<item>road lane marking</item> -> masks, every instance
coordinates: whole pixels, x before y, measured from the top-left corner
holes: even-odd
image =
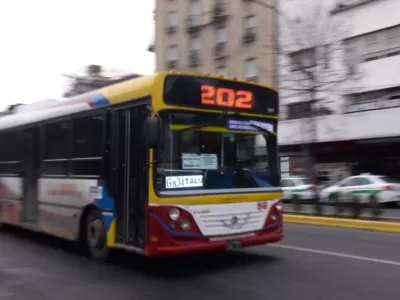
[[[305,252],[318,254],[322,255],[326,255],[344,258],[353,259],[357,260],[383,264],[400,267],[400,261],[396,261],[386,260],[368,257],[354,255],[336,252],[322,250],[306,248],[294,246],[278,244],[271,244],[268,246],[285,249]]]

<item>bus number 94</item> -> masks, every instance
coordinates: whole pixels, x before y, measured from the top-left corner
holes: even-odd
[[[258,202],[257,204],[257,208],[259,211],[261,210],[265,210],[269,207],[268,206],[267,202]]]

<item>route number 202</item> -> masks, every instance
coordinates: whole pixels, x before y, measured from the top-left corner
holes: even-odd
[[[201,85],[201,104],[206,105],[210,105],[235,108],[244,109],[253,109],[253,94],[251,91],[230,89],[230,88],[215,87],[208,85]]]

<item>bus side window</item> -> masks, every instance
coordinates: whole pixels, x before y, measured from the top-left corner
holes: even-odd
[[[20,131],[14,131],[10,132],[0,133],[0,175],[19,175],[22,170],[23,152],[23,144],[22,135]]]
[[[72,163],[71,171],[73,175],[84,176],[102,176],[102,160],[104,155],[105,137],[104,125],[105,119],[104,111],[100,113],[92,114],[87,116],[79,117],[73,119],[73,142],[71,163]]]
[[[44,136],[44,149],[42,165],[43,169],[43,173],[46,175],[67,175],[68,173],[69,148],[70,120],[62,120],[46,124],[45,123],[42,133]]]

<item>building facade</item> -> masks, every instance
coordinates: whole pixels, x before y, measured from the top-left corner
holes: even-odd
[[[248,0],[156,0],[155,20],[156,24],[155,40],[149,47],[149,51],[156,52],[156,71],[173,69],[214,73],[241,78],[247,78],[265,84],[276,85],[275,34],[276,13],[267,6],[274,6],[274,0],[262,0],[266,5],[261,5]]]
[[[346,173],[373,172],[398,177],[400,173],[400,95],[400,19],[398,15],[400,8],[400,0],[323,0],[325,13],[322,21],[325,31],[315,28],[319,36],[307,35],[300,31],[282,30],[279,40],[281,47],[286,47],[286,53],[279,60],[287,65],[281,69],[280,81],[282,122],[280,124],[280,137],[281,153],[294,157],[301,154],[305,143],[311,144],[317,161],[328,169],[332,169],[334,164],[347,166]],[[313,11],[315,17],[321,9],[321,0],[305,0],[299,1],[283,0],[280,8],[289,14],[296,30],[301,24],[305,12]],[[299,71],[295,62],[300,60],[305,71],[314,71],[314,82],[305,82]],[[296,41],[297,48],[291,48],[294,43],[287,43],[293,36],[301,38]],[[315,45],[320,54],[308,55]],[[322,22],[306,22],[310,28]],[[310,118],[311,105],[314,105],[313,118]],[[306,4],[310,9],[303,9]],[[289,27],[281,22],[282,27]],[[312,40],[307,45],[306,40]],[[324,53],[325,45],[328,50]]]

